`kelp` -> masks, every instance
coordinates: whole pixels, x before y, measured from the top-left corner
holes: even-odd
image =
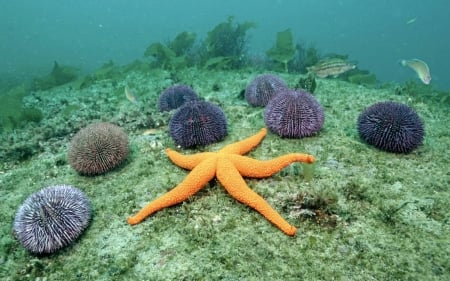
[[[183,68],[189,65],[188,54],[194,43],[196,37],[195,33],[185,31],[178,34],[174,39],[165,44],[159,42],[153,43],[148,47],[144,53],[144,57],[150,57],[154,60],[151,62],[153,67],[159,67],[164,69],[175,70]]]
[[[294,57],[296,50],[293,43],[292,33],[290,29],[286,29],[286,30],[278,32],[275,45],[270,49],[266,51],[267,56],[274,61],[280,63],[284,66],[284,70],[288,73],[288,64]]]
[[[233,68],[235,69],[241,67],[245,62],[246,48],[248,39],[247,34],[248,30],[256,27],[256,24],[252,22],[234,23],[234,16],[229,16],[226,22],[220,23],[207,33],[207,37],[203,43],[203,48],[205,51],[202,59],[204,67],[206,66],[210,67],[214,64],[217,68],[221,67],[228,68]],[[213,64],[210,62],[216,62],[220,61],[223,63]],[[224,62],[228,62],[225,65]]]

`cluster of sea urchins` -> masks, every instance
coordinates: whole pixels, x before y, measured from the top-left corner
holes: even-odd
[[[395,102],[388,101],[374,104],[363,111],[360,115],[357,122],[358,131],[361,138],[369,144],[385,151],[399,153],[408,153],[418,147],[422,143],[424,135],[424,127],[422,121],[415,111],[406,105]]]
[[[78,173],[89,176],[101,174],[111,170],[123,162],[127,157],[129,152],[128,141],[128,137],[122,129],[116,125],[106,122],[103,122],[90,125],[80,130],[73,138],[70,144],[68,152],[68,162]]]
[[[169,124],[169,132],[176,144],[184,148],[207,145],[222,140],[227,134],[227,123],[225,115],[220,107],[211,103],[204,101],[195,100],[187,102],[177,109],[171,118]]]
[[[284,89],[271,99],[267,105],[265,110],[264,117],[266,126],[273,132],[283,137],[294,138],[299,138],[311,136],[317,133],[322,128],[324,121],[324,113],[322,108],[318,101],[309,93],[300,89],[296,90],[288,89]]]
[[[245,91],[245,97],[248,103],[253,106],[266,106],[271,99],[275,96],[282,90],[287,89],[288,87],[285,81],[279,77],[275,75],[271,74],[263,74],[258,76],[251,81],[247,87]]]
[[[87,227],[91,218],[91,206],[89,200],[82,191],[74,187],[66,185],[57,185],[45,188],[29,196],[18,209],[13,225],[13,234],[23,247],[34,254],[49,254],[67,246],[80,236]]]

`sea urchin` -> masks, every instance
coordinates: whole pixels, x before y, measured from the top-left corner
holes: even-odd
[[[159,97],[158,102],[158,107],[160,111],[168,111],[176,109],[185,103],[185,102],[198,99],[197,93],[190,87],[186,85],[173,85],[162,92]]]
[[[406,105],[396,102],[387,101],[374,104],[363,111],[360,115],[357,122],[357,126],[360,137],[369,144],[385,151],[399,153],[408,153],[418,147],[422,143],[424,135],[424,128],[423,123],[415,111]]]
[[[310,136],[316,133],[322,128],[324,121],[324,113],[322,108],[318,101],[309,93],[300,89],[298,90],[285,89],[271,99],[266,108],[264,116],[266,126],[273,132],[283,137],[294,138],[300,138]]]
[[[258,76],[251,81],[247,87],[245,93],[245,97],[247,101],[250,105],[257,106],[266,106],[269,101],[273,97],[281,90],[288,88],[288,87],[284,80],[275,75],[269,74],[264,74]]]
[[[96,175],[104,173],[114,168],[124,161],[127,157],[129,152],[128,141],[128,137],[122,129],[116,125],[110,123],[103,122],[90,125],[80,130],[72,139],[68,152],[68,162],[77,172],[83,175]]]
[[[205,101],[191,101],[186,103],[176,110],[169,123],[169,132],[175,143],[184,148],[192,147],[210,144],[222,140],[227,134],[227,123],[225,115],[220,107]]]
[[[88,199],[82,191],[74,187],[66,185],[58,185],[44,188],[28,197],[19,208],[16,214],[13,226],[13,232],[18,241],[28,250],[32,253],[37,254],[50,254],[68,245],[80,236],[88,225],[91,217],[91,206]]]

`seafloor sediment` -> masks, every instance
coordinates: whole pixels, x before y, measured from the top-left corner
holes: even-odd
[[[449,105],[417,94],[412,95],[395,89],[395,84],[372,89],[334,79],[319,79],[315,95],[325,110],[325,125],[316,136],[300,139],[284,139],[270,132],[260,145],[248,154],[254,159],[269,159],[291,152],[306,152],[317,157],[312,180],[303,174],[303,165],[294,164],[267,179],[246,179],[247,184],[264,198],[292,224],[299,228],[296,237],[288,237],[258,213],[230,197],[217,181],[212,181],[202,190],[184,203],[158,212],[134,227],[127,224],[126,219],[150,201],[177,185],[188,173],[170,162],[163,151],[167,147],[189,154],[201,151],[213,151],[255,133],[264,126],[263,108],[249,106],[240,91],[258,74],[247,71],[227,72],[190,69],[177,73],[176,77],[165,71],[129,72],[119,78],[100,80],[86,87],[79,87],[74,83],[28,95],[23,102],[41,110],[45,116],[42,121],[8,133],[15,135],[14,148],[30,143],[36,151],[29,159],[18,161],[4,161],[0,166],[0,195],[1,201],[0,280],[11,280],[447,280],[450,275],[450,231],[448,207],[450,203]],[[72,184],[85,192],[93,205],[93,219],[84,234],[72,245],[50,256],[36,257],[27,252],[12,236],[12,224],[16,210],[26,197],[43,187],[58,184]],[[183,150],[177,147],[168,135],[167,126],[171,113],[159,113],[157,106],[158,95],[165,88],[176,83],[188,83],[206,100],[221,106],[228,120],[228,135],[224,141],[202,148]],[[362,142],[356,130],[356,119],[363,109],[373,103],[387,100],[402,102],[412,107],[424,121],[426,134],[423,145],[407,155],[383,152]],[[131,155],[120,167],[104,175],[93,177],[80,176],[67,164],[66,155],[69,140],[80,128],[97,121],[108,121],[123,127],[129,136]],[[126,99],[122,89],[127,85],[138,98],[137,106]],[[295,85],[299,75],[279,74],[291,86]]]

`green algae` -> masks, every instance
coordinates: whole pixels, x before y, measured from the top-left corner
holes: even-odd
[[[394,87],[375,89],[336,80],[318,79],[315,95],[325,109],[325,126],[316,136],[302,139],[283,139],[271,133],[248,156],[257,159],[270,159],[289,152],[308,152],[317,159],[312,180],[303,174],[302,165],[295,163],[267,179],[246,179],[247,184],[263,197],[291,223],[299,228],[296,237],[287,237],[259,214],[231,198],[217,181],[212,181],[193,197],[178,205],[158,212],[136,226],[127,225],[126,219],[150,201],[171,189],[184,179],[188,172],[173,165],[163,152],[167,146],[178,150],[168,135],[166,125],[170,114],[157,113],[156,102],[160,90],[172,83],[169,72],[159,71],[152,73],[152,84],[144,74],[132,73],[118,83],[120,88],[127,83],[135,84],[146,107],[138,108],[113,94],[115,86],[109,83],[91,85],[71,97],[84,101],[77,104],[101,114],[124,127],[130,137],[131,155],[125,164],[119,169],[98,177],[81,177],[63,161],[70,135],[62,136],[62,144],[51,138],[45,141],[46,150],[19,165],[1,164],[0,175],[2,206],[0,232],[0,279],[16,280],[294,280],[446,280],[450,272],[448,245],[450,241],[448,218],[450,176],[445,168],[449,166],[448,148],[450,141],[447,125],[449,121],[448,108],[432,100],[428,101],[406,91],[396,94]],[[10,234],[16,209],[27,196],[44,186],[61,183],[72,184],[82,189],[90,199],[93,207],[93,219],[87,231],[71,246],[51,256],[37,257],[29,255]],[[255,74],[246,72],[211,71],[188,69],[177,74],[182,81],[190,81],[204,99],[219,104],[223,109],[229,122],[229,135],[222,142],[198,149],[181,151],[188,154],[204,151],[213,151],[255,133],[264,126],[263,109],[250,107],[237,96]],[[394,100],[411,105],[424,120],[426,131],[424,144],[410,154],[402,155],[387,153],[366,145],[359,139],[356,129],[356,118],[365,107],[382,100]],[[57,126],[68,114],[63,110],[49,119],[47,125]],[[52,101],[70,99],[65,91],[53,90]],[[298,76],[283,73],[282,78],[292,85],[297,82]],[[74,120],[98,116],[81,110]],[[51,106],[46,93],[36,93],[50,110]],[[143,128],[153,128],[153,135],[142,135]],[[320,220],[322,214],[328,215],[329,221]],[[212,90],[217,83],[221,86],[219,91]]]

